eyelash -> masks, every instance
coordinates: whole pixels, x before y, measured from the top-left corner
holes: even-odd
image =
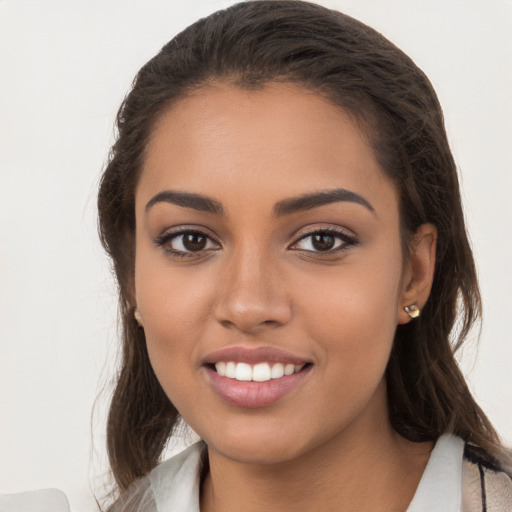
[[[302,234],[300,238],[290,246],[291,249],[301,251],[299,248],[293,248],[301,242],[316,235],[320,235],[329,236],[340,241],[339,245],[325,251],[302,249],[302,252],[309,254],[309,255],[314,254],[315,257],[327,257],[335,255],[345,251],[357,245],[359,242],[356,236],[350,234],[342,230],[333,228],[316,228]]]
[[[212,248],[207,248],[196,251],[178,250],[170,247],[170,243],[174,240],[187,235],[195,235],[206,239],[206,245],[213,242],[216,246],[220,246],[211,236],[200,230],[194,229],[180,229],[182,230],[164,233],[155,240],[155,244],[163,249],[165,253],[170,255],[173,257],[181,259],[192,257],[204,256],[212,251]]]
[[[303,233],[299,239],[289,246],[290,249],[317,256],[326,257],[341,253],[358,244],[358,239],[353,235],[349,234],[344,231],[332,228],[317,228],[305,233]],[[162,247],[165,252],[173,257],[181,259],[192,257],[197,257],[204,256],[216,249],[209,247],[195,251],[175,249],[169,246],[172,241],[186,235],[195,235],[206,239],[206,246],[213,242],[217,247],[221,246],[211,236],[200,230],[192,229],[182,229],[182,230],[164,233],[155,240],[155,244],[159,247]],[[301,249],[295,247],[301,242],[315,235],[330,236],[342,242],[333,248],[324,251],[318,250]]]

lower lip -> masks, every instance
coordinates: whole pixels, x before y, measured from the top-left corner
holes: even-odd
[[[227,402],[238,407],[253,408],[265,407],[274,404],[299,387],[308,374],[311,367],[308,365],[298,372],[287,376],[262,382],[246,381],[242,381],[222,376],[212,369],[208,367],[206,371],[209,381],[216,393]]]

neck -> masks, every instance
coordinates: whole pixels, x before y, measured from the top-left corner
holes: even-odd
[[[381,420],[352,425],[337,436],[292,460],[262,465],[230,460],[209,448],[210,471],[203,483],[201,501],[201,512],[216,512],[276,510],[283,512],[298,512],[316,510],[341,512],[346,511],[370,512],[405,511],[414,494],[432,449],[432,443],[412,443],[397,435],[392,429],[388,421],[382,422],[382,415]]]

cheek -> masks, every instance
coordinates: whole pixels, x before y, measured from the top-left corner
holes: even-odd
[[[397,313],[401,276],[401,255],[392,255],[378,263],[370,261],[368,265],[355,265],[336,271],[315,283],[311,280],[305,283],[304,289],[308,291],[303,297],[301,309],[302,327],[315,340],[321,355],[329,360],[329,370],[335,372],[339,371],[340,379],[347,388],[360,386],[365,381],[370,387],[381,379],[386,367],[393,341],[397,323]]]
[[[349,262],[342,268],[334,268],[322,273],[303,273],[300,288],[297,288],[297,295],[301,295],[302,309],[306,312],[310,311],[311,315],[306,316],[317,318],[316,325],[319,330],[327,329],[331,325],[343,324],[345,329],[353,329],[363,335],[365,331],[372,330],[376,325],[390,324],[393,330],[397,323],[397,308],[399,300],[402,274],[401,261],[401,255],[394,252],[384,259],[368,258],[362,261]]]
[[[188,409],[195,401],[200,392],[196,376],[197,368],[198,336],[197,323],[193,321],[189,302],[169,298],[160,303],[147,316],[147,326],[144,326],[147,349],[152,368],[165,393],[180,413],[186,416]]]
[[[209,317],[214,287],[207,266],[199,266],[177,267],[167,260],[164,256],[142,245],[138,249],[136,262],[135,277],[136,301],[143,318],[145,326],[151,329],[157,339],[166,338],[168,343],[177,342],[171,334],[176,333],[181,337]]]
[[[203,272],[197,267],[178,271],[161,258],[147,257],[141,249],[135,271],[136,295],[137,304],[144,321],[144,329],[149,357],[157,378],[173,403],[179,408],[180,396],[188,397],[193,390],[195,384],[192,378],[201,348],[202,333],[211,316],[211,301],[214,291],[211,280],[199,274]]]

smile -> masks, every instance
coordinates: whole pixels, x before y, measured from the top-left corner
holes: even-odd
[[[296,365],[289,363],[283,363],[263,362],[253,365],[242,362],[229,361],[227,362],[221,361],[215,364],[215,370],[221,376],[240,381],[251,382],[263,382],[274,379],[279,379],[299,372],[306,365]]]
[[[214,393],[230,405],[243,408],[258,408],[270,406],[279,402],[299,388],[308,380],[314,366],[313,362],[298,355],[272,347],[251,348],[238,346],[219,350],[204,356],[201,363],[206,379]]]

